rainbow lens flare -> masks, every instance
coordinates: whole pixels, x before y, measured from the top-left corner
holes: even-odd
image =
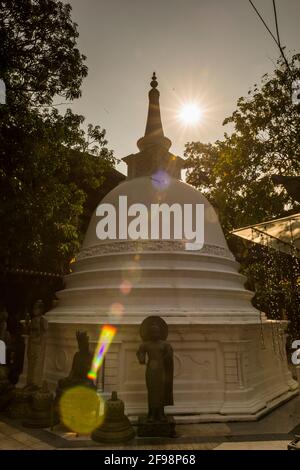
[[[99,340],[97,345],[92,363],[91,370],[88,372],[87,377],[92,380],[96,380],[98,371],[102,364],[106,353],[115,335],[117,330],[115,326],[109,325],[104,325],[101,330]]]

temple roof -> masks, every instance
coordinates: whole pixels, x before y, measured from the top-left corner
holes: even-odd
[[[296,257],[300,258],[300,213],[297,213],[278,219],[271,220],[233,230],[232,233],[239,237],[247,240],[287,254],[296,256]]]

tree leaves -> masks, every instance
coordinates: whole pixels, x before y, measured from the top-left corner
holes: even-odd
[[[84,117],[73,113],[69,108],[62,115],[53,105],[54,98],[74,99],[80,96],[80,86],[87,73],[84,57],[77,48],[76,43],[78,36],[77,25],[71,20],[71,6],[56,0],[2,0],[0,4],[0,77],[5,80],[7,92],[7,103],[0,108],[0,262],[2,267],[64,272],[80,245],[86,221],[90,214],[86,201],[103,183],[105,171],[114,164],[113,153],[107,148],[106,133],[99,125],[84,127]]]
[[[81,54],[76,46],[78,35],[77,25],[71,19],[71,6],[55,0],[20,0],[16,2],[12,0],[0,0],[0,41],[1,45],[0,52],[0,75],[7,85],[7,101],[11,100],[15,103],[26,101],[29,106],[50,105],[55,95],[71,100],[77,98],[81,95],[80,87],[83,79],[87,74],[87,68],[84,62],[85,56]]]
[[[259,308],[264,308],[272,317],[286,308],[295,328],[296,310],[299,318],[299,289],[295,288],[297,275],[291,280],[291,272],[295,273],[298,269],[296,261],[290,257],[284,255],[286,270],[278,260],[282,255],[273,254],[272,277],[268,271],[269,281],[266,285],[263,256],[264,251],[260,252],[259,260],[248,250],[249,246],[229,233],[233,229],[288,215],[287,209],[291,212],[299,212],[299,206],[290,198],[285,190],[275,186],[271,180],[271,174],[300,175],[300,106],[292,103],[292,87],[293,81],[300,78],[300,69],[299,64],[300,54],[295,54],[290,61],[291,74],[280,58],[276,69],[272,75],[267,74],[263,76],[261,86],[255,85],[246,97],[241,97],[238,101],[236,110],[224,120],[224,125],[230,124],[234,128],[231,135],[225,134],[223,140],[207,144],[196,142],[187,143],[185,152],[187,172],[187,181],[201,190],[216,208],[231,248],[242,265],[242,269],[248,276],[250,285],[253,289],[255,284],[257,292],[255,302],[259,299]],[[279,285],[281,290],[287,286],[294,286],[285,290],[286,295],[278,296]],[[276,303],[276,312],[271,310]]]

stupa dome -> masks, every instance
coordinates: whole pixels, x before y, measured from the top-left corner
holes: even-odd
[[[155,175],[151,176],[141,177],[126,181],[120,184],[106,195],[101,202],[101,204],[112,204],[116,209],[116,213],[117,233],[118,231],[119,210],[118,209],[120,196],[127,196],[127,203],[128,207],[134,204],[143,204],[150,213],[152,204],[166,204],[171,207],[174,204],[179,204],[184,212],[184,204],[191,204],[194,206],[198,204],[204,204],[204,239],[210,242],[208,244],[224,249],[227,253],[228,247],[222,229],[215,211],[212,206],[204,196],[190,185],[171,177],[158,174],[158,176]],[[95,210],[93,214],[84,240],[82,249],[85,250],[107,242],[98,239],[96,232],[96,227],[99,220]],[[171,229],[170,234],[170,239],[174,239],[174,234]],[[128,237],[130,240],[130,233]]]
[[[168,318],[168,322],[175,323],[186,317],[190,322],[226,323],[245,322],[256,323],[260,321],[259,313],[251,304],[252,293],[244,288],[245,278],[238,272],[239,266],[229,250],[215,210],[200,191],[179,180],[183,160],[169,152],[171,141],[164,134],[161,121],[156,77],[154,75],[149,94],[149,109],[145,136],[137,141],[140,152],[123,158],[128,166],[128,178],[105,196],[101,203],[110,205],[116,209],[116,233],[119,234],[119,215],[126,210],[119,207],[121,197],[126,197],[126,208],[136,204],[143,204],[150,214],[152,205],[165,204],[169,207],[179,205],[183,215],[186,205],[204,205],[204,246],[199,250],[187,251],[183,216],[181,220],[182,236],[181,240],[172,230],[168,239],[164,239],[161,226],[156,239],[134,239],[130,236],[105,239],[99,239],[97,232],[99,216],[96,208],[93,214],[81,249],[72,268],[72,273],[65,277],[66,288],[58,294],[60,299],[59,306],[51,312],[51,319],[61,321],[76,321],[131,323],[140,324],[146,316],[158,314]],[[148,234],[152,233],[150,216],[148,222]]]

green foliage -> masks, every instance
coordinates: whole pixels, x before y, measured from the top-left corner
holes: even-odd
[[[9,97],[16,103],[24,103],[28,105],[50,105],[55,95],[69,99],[77,98],[81,95],[80,88],[82,80],[87,74],[87,68],[84,62],[85,56],[81,54],[76,46],[76,41],[78,37],[77,25],[71,20],[71,5],[55,0],[0,0],[0,53],[1,77],[9,87]]]
[[[232,229],[284,216],[299,211],[299,205],[290,199],[285,190],[274,186],[270,178],[271,174],[300,175],[300,106],[292,103],[292,81],[300,78],[299,53],[291,59],[291,75],[280,59],[272,76],[264,75],[260,86],[255,85],[246,97],[238,99],[236,111],[223,122],[234,127],[231,135],[225,133],[223,140],[210,144],[195,142],[187,143],[185,154],[187,158],[186,167],[188,168],[187,181],[198,188],[206,195],[217,211],[231,248],[242,265],[242,270],[249,278],[248,286],[257,292],[254,302],[258,307],[266,311],[270,316],[279,318],[286,311],[289,318],[293,320],[293,328],[299,331],[299,274],[298,263],[293,257],[276,253],[257,246],[251,248],[251,243],[244,242],[229,234]]]
[[[0,106],[0,262],[2,267],[12,268],[20,267],[45,271],[64,271],[80,245],[82,234],[82,218],[87,210],[86,201],[89,193],[101,187],[104,171],[112,166],[114,159],[105,139],[105,130],[97,126],[88,125],[85,131],[83,116],[76,115],[69,109],[62,115],[53,104],[54,99],[73,99],[79,97],[81,82],[88,72],[84,62],[85,57],[79,53],[75,43],[78,37],[77,26],[70,20],[71,7],[56,0],[22,0],[16,1],[0,1],[0,77],[5,81],[7,93],[7,104]]]

